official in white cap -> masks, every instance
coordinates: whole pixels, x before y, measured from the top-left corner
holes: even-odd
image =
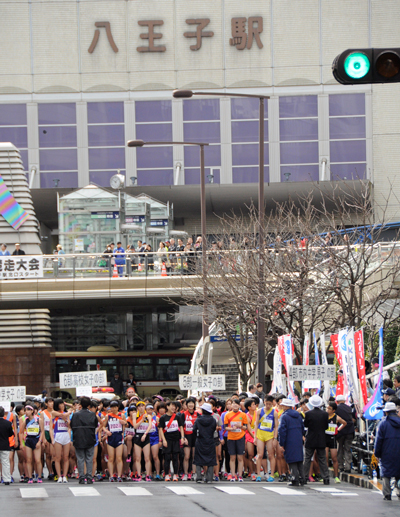
[[[304,422],[304,427],[308,430],[307,432],[305,444],[305,457],[303,469],[305,476],[308,476],[310,471],[311,459],[315,451],[317,456],[323,481],[325,485],[330,485],[329,472],[327,464],[325,446],[326,448],[326,436],[325,432],[329,425],[329,420],[328,413],[320,409],[323,402],[321,397],[317,395],[313,395],[309,401],[313,409],[306,412]]]
[[[286,398],[281,401],[280,405],[284,412],[281,416],[278,431],[278,437],[279,445],[284,449],[284,456],[290,470],[292,480],[288,485],[294,487],[304,485],[306,480],[303,471],[303,442],[304,430],[303,419],[300,413],[293,409],[294,401]]]
[[[400,490],[399,486],[400,474],[400,418],[396,413],[397,407],[395,403],[391,402],[387,402],[383,409],[386,416],[379,425],[376,436],[374,453],[376,457],[380,459],[380,470],[382,478],[382,491],[384,500],[391,501],[391,488],[390,483],[393,476],[396,480],[396,495],[400,500]]]

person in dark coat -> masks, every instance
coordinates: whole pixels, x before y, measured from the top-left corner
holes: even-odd
[[[217,425],[216,421],[212,414],[212,406],[208,403],[204,403],[201,407],[202,415],[198,416],[193,427],[193,434],[195,437],[195,451],[193,463],[196,465],[196,482],[201,483],[201,468],[207,466],[208,468],[205,477],[205,483],[212,482],[213,476],[213,467],[217,464],[216,457],[216,452],[214,435]]]
[[[304,422],[304,427],[308,429],[305,444],[305,455],[304,466],[303,466],[305,477],[309,475],[311,460],[315,450],[317,456],[320,469],[324,484],[328,485],[330,484],[329,473],[326,457],[326,436],[325,432],[329,425],[329,414],[321,409],[322,403],[322,398],[317,395],[313,395],[309,401],[313,409],[306,412]]]
[[[10,421],[5,419],[4,416],[5,412],[3,407],[0,405],[0,459],[2,467],[2,477],[5,485],[9,485],[11,481],[10,463],[9,458],[11,449],[9,440],[14,434],[13,426]]]
[[[116,395],[120,395],[123,393],[124,389],[124,385],[119,373],[117,372],[114,373],[114,377],[110,382],[110,387],[112,387],[113,388]]]
[[[385,500],[391,500],[391,492],[390,481],[393,476],[396,480],[396,495],[400,500],[400,489],[399,485],[400,475],[400,418],[396,413],[396,406],[394,402],[387,402],[383,410],[386,416],[379,425],[376,436],[374,453],[376,457],[380,459],[380,469],[383,480],[382,487],[382,492]]]
[[[278,431],[278,438],[279,444],[284,450],[284,455],[285,459],[288,464],[292,477],[292,481],[287,484],[290,486],[297,486],[304,485],[306,480],[303,473],[303,444],[304,428],[303,419],[300,413],[293,409],[294,402],[289,399],[283,399],[280,404],[284,411],[280,419]]]

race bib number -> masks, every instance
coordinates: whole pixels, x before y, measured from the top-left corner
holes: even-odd
[[[48,419],[44,419],[44,429],[45,431],[49,431],[50,429],[50,421]]]
[[[270,420],[266,420],[264,421],[263,421],[260,427],[261,430],[270,431],[271,431],[272,427],[272,421]]]
[[[121,432],[122,430],[122,426],[120,422],[118,421],[112,421],[108,423],[109,426],[109,430],[114,433],[115,432]]]
[[[327,430],[326,429],[326,434],[333,435],[335,435],[337,431],[337,425],[335,424],[329,424],[329,426]]]
[[[193,432],[193,423],[189,418],[187,421],[186,419],[185,426],[185,430],[188,432]]]
[[[40,430],[39,425],[31,425],[27,430],[27,435],[30,436],[37,436],[39,434]]]
[[[174,420],[169,427],[168,429],[167,427],[167,432],[174,432],[179,431],[179,426],[177,420]]]
[[[145,423],[140,423],[138,428],[137,429],[138,434],[143,434],[147,431],[148,425],[148,423],[144,422]]]
[[[58,431],[67,431],[68,429],[68,423],[65,421],[61,419],[60,418],[57,422],[58,426]]]
[[[241,421],[239,422],[231,422],[232,433],[233,432],[240,433],[242,431],[241,426],[242,426],[242,422]]]
[[[132,428],[127,428],[125,431],[125,435],[128,436],[132,436],[132,438],[135,434],[135,430]]]

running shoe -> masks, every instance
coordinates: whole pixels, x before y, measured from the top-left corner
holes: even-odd
[[[256,480],[256,475],[257,474],[253,473],[251,475],[251,480],[254,481]]]
[[[232,475],[231,480],[229,481],[234,482],[238,481],[237,480],[237,476],[236,475]]]
[[[62,479],[63,484],[64,483],[68,483],[68,481],[67,477],[64,476]]]
[[[103,475],[102,474],[98,474],[97,477],[97,481],[102,481],[103,479]]]
[[[11,483],[14,483],[14,480],[12,476],[11,479]]]
[[[274,482],[275,480],[276,479],[272,476],[268,476],[270,477],[266,478],[266,481],[269,482]]]
[[[28,484],[33,484],[33,480],[31,477],[28,481]]]
[[[244,477],[238,476],[238,482],[243,482],[244,481],[243,478]]]
[[[214,476],[214,481],[219,482],[220,480],[219,476]]]
[[[247,478],[249,474],[247,474],[249,473],[245,471],[244,473],[243,471],[243,478]]]
[[[63,478],[60,476],[57,481],[57,483],[62,483],[63,482]]]
[[[55,474],[54,477],[54,481],[57,482],[58,480],[59,479],[57,474]]]
[[[109,480],[109,482],[114,482],[114,478],[112,477],[110,477]]]
[[[23,483],[24,482],[24,478],[23,474],[20,478],[20,483]]]
[[[170,482],[171,480],[171,479],[170,475],[166,475],[165,478],[165,482]]]
[[[227,479],[227,481],[232,481],[232,475],[230,474],[228,474]]]
[[[162,481],[162,479],[161,475],[157,474],[155,478],[156,481]]]
[[[42,483],[42,479],[43,478],[39,477],[38,476],[37,483]]]
[[[48,480],[53,480],[55,476],[54,474],[50,473],[48,476]]]
[[[335,481],[334,479],[335,483],[341,483],[341,480],[337,477],[335,477]]]
[[[188,481],[188,476],[187,474],[183,474],[181,478],[181,481]]]
[[[279,482],[285,482],[286,480],[284,476],[285,475],[280,475],[278,479]]]
[[[190,472],[188,475],[188,481],[191,481],[192,479],[192,475]]]
[[[146,476],[145,481],[147,482],[151,482],[152,480],[151,476]]]
[[[315,482],[314,478],[311,476],[310,475],[308,479],[309,481],[310,482]]]
[[[175,474],[174,473],[172,481],[174,482],[178,482],[178,476]]]
[[[117,482],[122,483],[122,479],[123,478],[119,477],[117,478]]]
[[[257,482],[261,482],[262,481],[261,476],[257,476],[255,481]]]
[[[95,482],[95,478],[87,478],[86,482],[88,483],[86,484],[93,484]]]
[[[275,472],[273,476],[275,478],[279,478],[280,477],[278,472]]]
[[[126,459],[126,462],[129,463],[130,463],[132,458],[131,458],[130,454]]]

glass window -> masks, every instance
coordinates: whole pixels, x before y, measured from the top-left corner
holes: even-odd
[[[172,121],[172,102],[168,100],[161,101],[135,101],[135,116],[136,122],[142,123],[149,122],[163,122]]]
[[[279,97],[279,108],[280,118],[293,118],[316,117],[318,116],[318,99],[316,95],[307,95],[303,96],[295,96]]]
[[[334,181],[338,179],[347,180],[366,179],[366,163],[353,163],[349,164],[341,163],[339,164],[331,164],[331,179]]]
[[[99,147],[104,146],[108,147],[113,146],[125,146],[125,133],[123,125],[93,125],[88,127],[88,139],[89,147]]]
[[[166,168],[173,168],[173,150],[172,146],[163,146],[159,147],[145,147],[137,149],[137,163],[138,169],[149,169]]]
[[[183,101],[183,121],[205,121],[218,120],[219,122],[220,116],[220,102],[219,97],[215,99],[190,99]]]
[[[281,182],[292,181],[318,181],[319,177],[319,165],[295,165],[293,166],[281,166]]]
[[[330,140],[341,139],[366,138],[366,124],[365,117],[340,117],[336,118],[330,118],[329,124],[330,130]]]
[[[220,122],[206,122],[194,123],[184,123],[184,142],[195,142],[216,143],[220,142]]]
[[[26,104],[0,104],[0,141],[6,142],[10,142],[18,148],[20,152],[25,172],[29,167],[28,161],[27,140],[27,121]]]
[[[125,148],[90,148],[89,151],[89,167],[91,171],[95,169],[99,170],[102,169],[107,170],[114,169],[115,173],[117,169],[125,169]]]
[[[245,119],[259,119],[259,109],[260,103],[259,99],[255,98],[231,98],[231,116],[232,120]],[[264,102],[264,118],[267,119],[268,117],[268,103],[266,99]]]
[[[232,142],[259,142],[259,121],[232,121],[231,128],[232,126]],[[268,123],[267,119],[264,123],[264,129],[265,141],[268,141]]]
[[[77,149],[49,149],[45,150],[41,149],[39,152],[40,160],[40,165],[41,171],[60,171],[67,170],[72,171],[77,170]]]
[[[141,186],[173,185],[174,181],[173,174],[173,168],[169,169],[155,169],[139,170],[137,174],[137,185]]]
[[[45,172],[40,174],[40,182],[41,188],[53,188],[58,187],[62,188],[66,187],[71,188],[78,188],[78,172],[60,172],[62,173],[53,172],[49,173]]]
[[[330,141],[330,150],[331,162],[362,162],[366,161],[366,140],[346,140],[344,141]]]
[[[90,102],[87,104],[88,120],[88,124],[97,124],[120,123],[124,122],[124,102]]]
[[[0,104],[0,126],[15,126],[13,125],[22,126],[27,126],[26,104]]]
[[[233,167],[232,173],[233,177],[233,183],[258,183],[259,175],[259,171],[258,167]],[[269,167],[264,167],[264,176],[265,182],[269,182]]]
[[[204,152],[205,166],[212,167],[216,167],[221,166],[221,150],[219,145],[212,146],[204,147]],[[185,146],[184,150],[185,168],[196,167],[196,168],[200,167],[200,150],[198,146]]]
[[[39,148],[52,148],[73,147],[77,147],[77,133],[76,126],[41,126],[39,130]]]
[[[39,125],[64,125],[69,124],[76,125],[76,108],[75,103],[43,103],[38,105],[38,117]]]
[[[141,124],[136,126],[136,138],[145,141],[162,141],[171,142],[173,137],[172,136],[172,124]]]
[[[194,168],[192,169],[185,169],[185,184],[195,184],[200,185],[200,168]],[[212,183],[220,184],[220,169],[215,169],[205,168],[205,183],[211,183],[210,178],[207,177],[213,174]]]
[[[281,164],[292,164],[313,163],[318,164],[318,142],[294,142],[290,143],[280,143]]]
[[[318,119],[317,118],[313,119],[290,119],[280,120],[280,140],[283,141],[315,140],[318,140]]]
[[[0,127],[0,142],[10,142],[18,148],[27,148],[27,127]]]
[[[259,161],[259,144],[236,144],[232,146],[232,161],[233,165],[258,165]],[[269,161],[269,145],[265,143],[264,148],[264,164],[268,165]]]
[[[330,116],[344,116],[365,115],[365,96],[362,92],[361,94],[335,94],[329,95],[329,110]]]
[[[157,365],[156,368],[156,376],[157,380],[166,381],[173,381],[178,380],[178,374],[179,376],[178,369],[180,367],[173,365]]]

